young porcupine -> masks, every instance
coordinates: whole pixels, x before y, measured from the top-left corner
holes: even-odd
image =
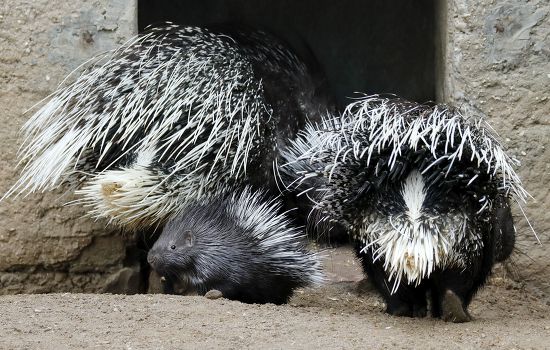
[[[67,86],[59,88],[23,127],[26,139],[21,152],[21,161],[26,164],[20,179],[6,195],[47,190],[69,183],[81,197],[79,202],[91,208],[90,213],[96,217],[105,217],[127,228],[145,227],[164,222],[189,202],[229,186],[250,183],[265,187],[274,186],[272,163],[281,145],[304,125],[307,117],[327,108],[321,86],[309,67],[279,41],[266,33],[236,28],[202,28],[169,25],[159,28],[153,28],[129,41],[120,48],[105,55]]]
[[[351,103],[340,117],[328,117],[319,125],[308,125],[283,156],[280,171],[288,189],[305,194],[312,200],[312,216],[317,223],[332,222],[342,224],[354,240],[365,270],[387,302],[387,312],[396,315],[425,316],[427,291],[431,291],[433,316],[458,322],[470,320],[467,308],[474,294],[485,282],[495,261],[505,260],[513,250],[515,230],[509,205],[509,198],[524,202],[527,194],[513,168],[515,161],[505,153],[488,125],[480,119],[465,118],[458,109],[443,105],[426,106],[394,98],[368,96]]]
[[[281,304],[287,302],[295,288],[318,284],[323,280],[318,256],[308,252],[306,236],[292,226],[284,214],[279,214],[282,205],[274,200],[268,201],[263,193],[253,191],[248,187],[241,191],[235,191],[230,195],[223,196],[217,195],[187,206],[177,217],[169,222],[148,254],[148,261],[155,271],[166,279],[168,284],[182,282],[202,295],[212,289],[219,290],[226,298],[249,303],[268,303]]]

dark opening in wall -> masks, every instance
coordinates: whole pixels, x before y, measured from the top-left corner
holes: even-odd
[[[434,0],[405,1],[401,0],[279,0],[275,1],[227,0],[139,0],[138,17],[140,30],[151,24],[167,21],[188,25],[203,25],[230,22],[238,22],[265,29],[285,39],[299,52],[304,43],[309,47],[324,69],[331,89],[340,102],[344,103],[346,97],[353,96],[354,92],[375,93],[391,93],[422,102],[435,99],[435,23]]]

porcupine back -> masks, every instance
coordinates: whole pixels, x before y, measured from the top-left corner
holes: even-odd
[[[48,190],[69,183],[77,192],[94,217],[105,217],[127,227],[147,226],[165,220],[190,201],[234,183],[249,182],[273,185],[272,164],[277,147],[301,127],[309,114],[315,115],[323,103],[314,103],[320,85],[314,82],[306,65],[281,42],[262,31],[208,29],[168,25],[150,30],[125,43],[122,47],[99,58],[72,83],[55,91],[24,126],[25,141],[20,156],[25,165],[20,179],[6,195]]]

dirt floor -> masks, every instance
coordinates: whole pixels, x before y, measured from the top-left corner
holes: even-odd
[[[0,296],[0,349],[77,349],[86,348],[115,349],[260,348],[348,349],[411,348],[433,349],[462,348],[544,349],[550,347],[550,302],[548,297],[534,289],[498,276],[476,297],[470,309],[475,321],[463,324],[452,324],[430,318],[418,319],[392,317],[383,313],[384,304],[366,281],[360,281],[362,276],[356,262],[346,250],[340,248],[328,260],[327,266],[329,281],[323,288],[299,290],[288,305],[249,305],[223,299],[211,300],[199,296],[143,295],[118,295],[60,294]]]

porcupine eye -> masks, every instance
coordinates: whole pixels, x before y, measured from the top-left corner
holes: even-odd
[[[176,245],[172,245],[171,244],[170,249],[175,250],[176,249]]]

